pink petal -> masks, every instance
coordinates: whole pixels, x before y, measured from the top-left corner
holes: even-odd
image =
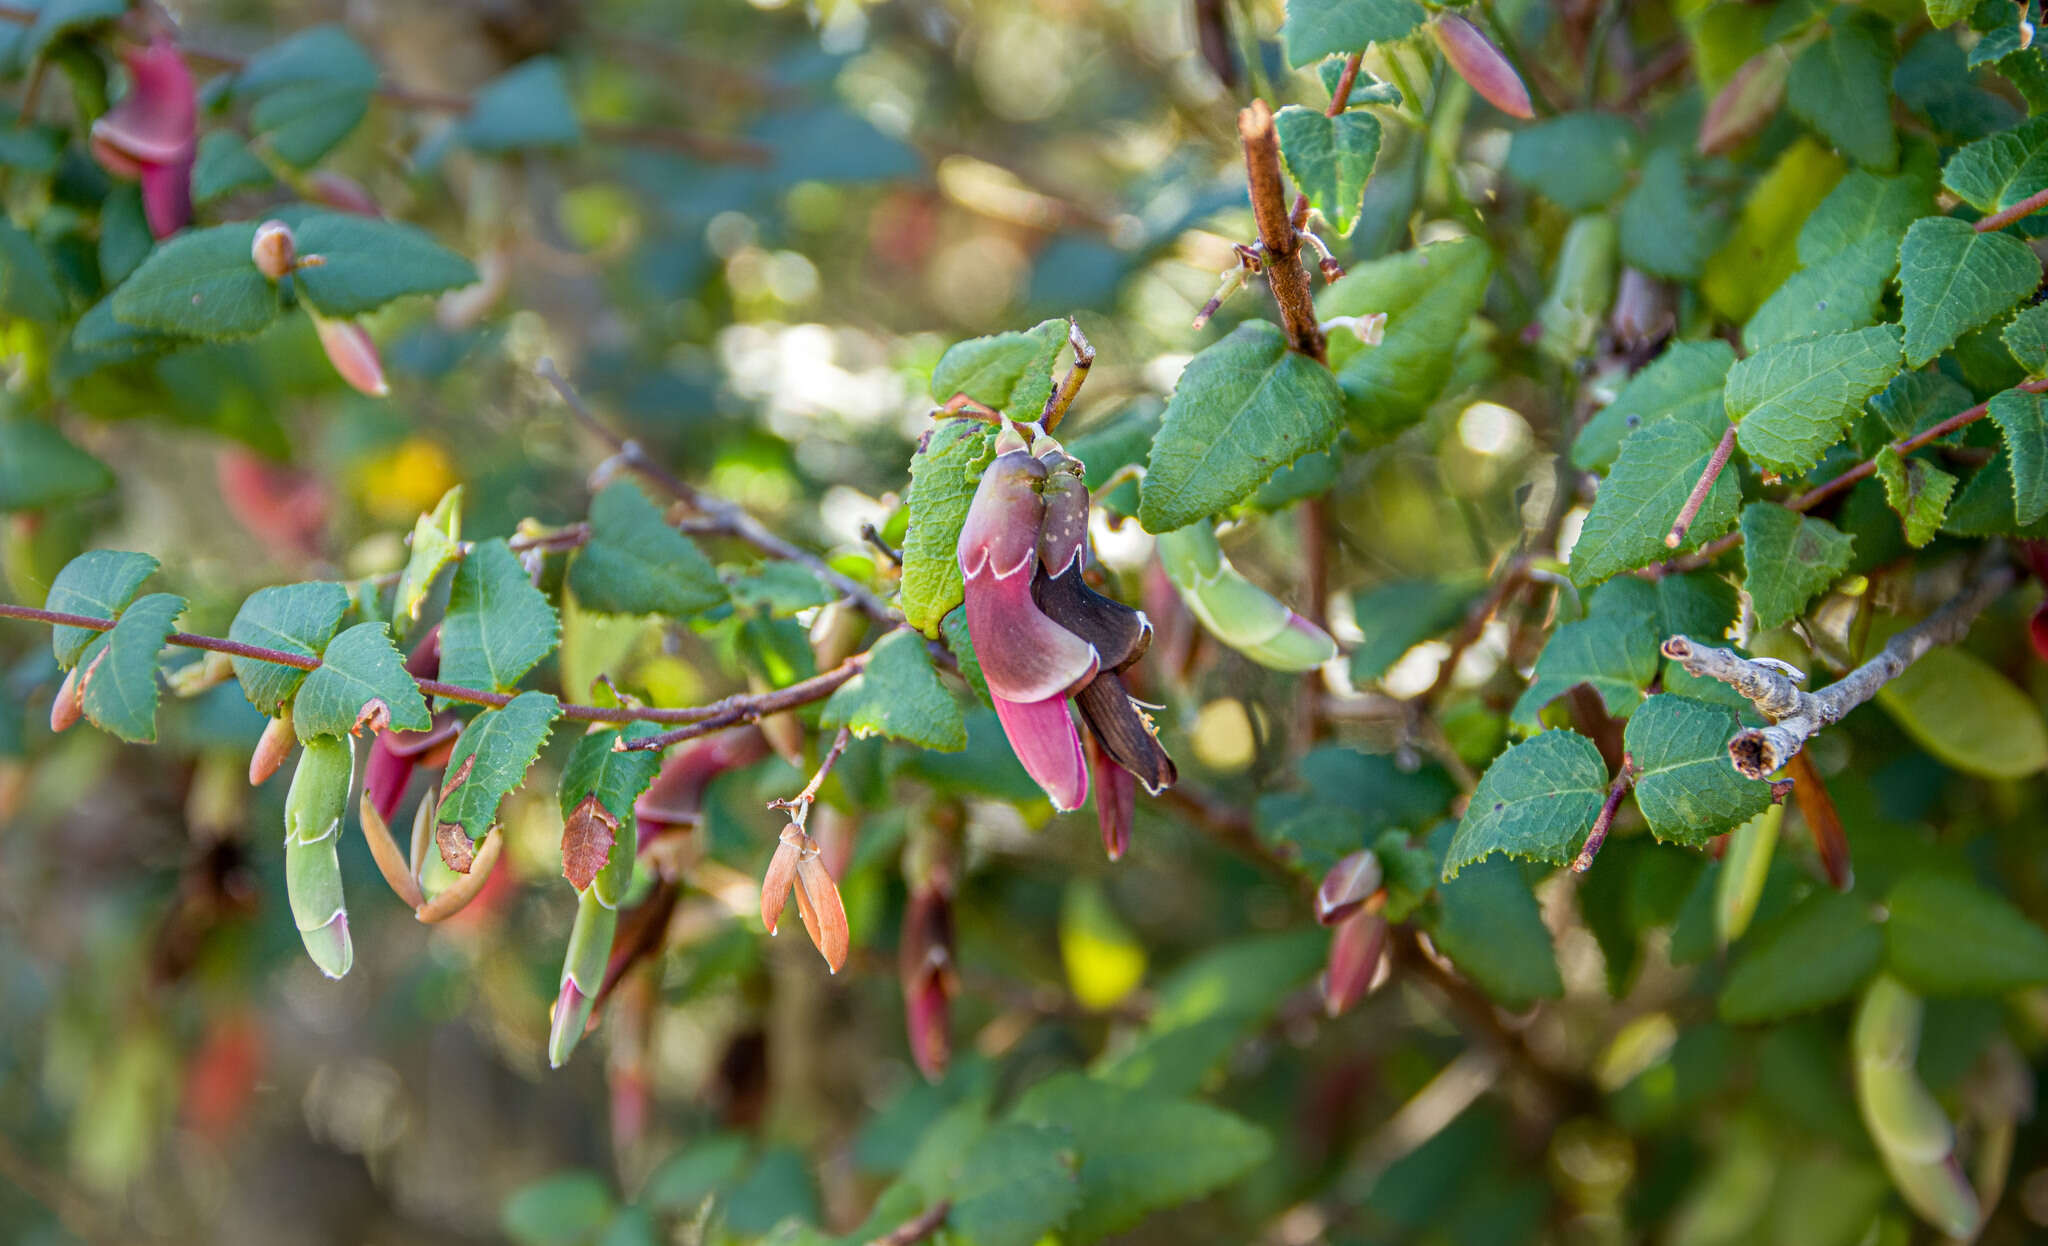
[[[1326,971],[1322,983],[1327,1014],[1333,1018],[1347,1011],[1368,994],[1375,983],[1386,942],[1387,924],[1380,912],[1360,910],[1339,924],[1333,934]]]
[[[1070,714],[1066,697],[1058,695],[1034,702],[1011,701],[997,695],[992,698],[1007,737],[1019,761],[1061,812],[1078,808],[1086,801],[1089,789],[1086,761],[1078,731]]]
[[[968,576],[965,587],[966,618],[975,653],[993,695],[998,698],[1030,703],[1064,695],[1083,685],[1096,674],[1099,664],[1095,648],[1056,622],[1038,606],[1032,595],[1032,573],[1037,568],[1034,559],[1005,579],[989,567]]]
[[[189,155],[183,159],[169,164],[149,164],[142,167],[140,178],[145,214],[153,236],[160,239],[169,237],[193,222],[193,209],[190,187],[193,160]]]
[[[393,748],[393,731],[378,732],[373,742],[365,768],[364,794],[380,816],[388,822],[393,816],[414,772],[416,763],[413,757],[401,757]]]
[[[181,54],[169,38],[160,35],[148,46],[123,53],[132,80],[129,92],[93,125],[93,138],[141,164],[171,164],[190,159],[196,146],[197,101],[193,81]]]

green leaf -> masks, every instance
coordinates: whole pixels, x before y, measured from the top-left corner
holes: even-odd
[[[1462,578],[1449,580],[1427,579],[1402,580],[1380,585],[1353,598],[1353,612],[1364,639],[1352,650],[1350,672],[1353,683],[1361,686],[1381,678],[1392,665],[1417,644],[1463,623],[1478,586]]]
[[[1920,458],[1906,459],[1888,444],[1876,457],[1876,469],[1890,506],[1900,514],[1907,542],[1916,548],[1927,544],[1941,528],[1957,478]]]
[[[1697,847],[1753,817],[1769,803],[1769,784],[1745,779],[1733,767],[1726,747],[1741,727],[1734,710],[1667,693],[1651,697],[1628,722],[1623,741],[1638,768],[1635,801],[1656,837]]]
[[[1803,222],[1796,243],[1797,259],[1810,268],[1846,251],[1882,241],[1894,254],[1909,225],[1933,209],[1934,179],[1931,168],[1915,160],[1897,176],[1882,177],[1861,168],[1847,173]]]
[[[559,61],[551,56],[538,56],[523,62],[481,87],[460,127],[462,140],[473,149],[488,153],[547,147],[573,147],[582,141],[583,136]]]
[[[1899,370],[1900,332],[1898,326],[1884,325],[1770,345],[1732,367],[1725,393],[1727,415],[1738,423],[1738,444],[1751,459],[1786,476],[1807,470],[1841,437],[1869,398],[1881,390]]]
[[[1949,348],[1966,333],[2002,315],[2035,290],[2042,280],[2042,264],[2025,242],[2004,232],[1978,232],[1968,223],[1951,217],[1926,217],[1912,224],[1900,249],[1900,279],[1907,365],[1916,369]]]
[[[13,62],[16,66],[25,67],[40,59],[54,42],[66,35],[103,23],[111,22],[123,16],[129,7],[127,0],[46,0],[35,9],[34,18],[15,44]]]
[[[1625,441],[1611,472],[1601,484],[1569,559],[1572,581],[1583,586],[1671,557],[1675,553],[1663,541],[1716,449],[1720,433],[1705,421],[1682,418],[1661,420],[1637,431]],[[1695,548],[1725,532],[1734,524],[1741,494],[1735,471],[1724,471],[1714,484],[1687,534],[1685,548]]]
[[[508,692],[522,676],[554,649],[560,632],[556,613],[502,538],[475,543],[456,571],[440,636],[441,659],[440,676],[446,682]],[[593,604],[578,590],[579,601]]]
[[[1624,189],[1636,139],[1636,130],[1622,116],[1600,112],[1573,112],[1521,128],[1512,135],[1504,167],[1509,176],[1531,187],[1570,213],[1583,213],[1610,201]]]
[[[319,658],[333,636],[350,603],[347,591],[338,582],[308,582],[258,589],[243,602],[230,627],[228,637],[235,642],[291,653],[306,658]],[[261,713],[274,717],[291,699],[309,673],[297,668],[234,655],[230,661],[247,700]]]
[[[1424,8],[1413,0],[1288,0],[1281,34],[1289,66],[1297,69],[1328,55],[1344,55],[1365,49],[1368,45],[1402,39],[1412,33],[1428,17]]]
[[[49,256],[34,238],[4,220],[0,220],[0,314],[42,322],[54,322],[67,317],[68,305]]]
[[[182,233],[158,246],[111,296],[114,317],[132,326],[180,336],[218,339],[253,336],[274,321],[279,309],[278,289],[255,267],[250,252],[256,225],[242,222]]]
[[[1892,38],[1888,26],[1853,20],[1841,24],[1808,46],[1794,63],[1785,97],[1788,110],[1808,123],[1844,153],[1864,165],[1888,168],[1896,162],[1899,150],[1891,121]]]
[[[1937,27],[1945,27],[1970,15],[1977,6],[1978,0],[1926,0],[1925,8],[1931,23]]]
[[[235,191],[270,186],[275,180],[267,166],[255,157],[239,137],[227,130],[212,130],[201,138],[191,178],[192,196],[195,204],[204,205]]]
[[[1146,532],[1160,533],[1179,529],[1243,501],[1278,469],[1331,444],[1342,425],[1342,402],[1335,378],[1316,360],[1290,349],[1283,331],[1265,320],[1249,321],[1196,356],[1182,373],[1151,451],[1140,498],[1139,519]]]
[[[1920,870],[1907,875],[1894,885],[1886,900],[1887,918],[1884,929],[1888,969],[1916,993],[1933,996],[2000,995],[2048,984],[2048,935],[2009,900],[1962,878]]]
[[[980,404],[1021,422],[1037,421],[1053,391],[1052,368],[1068,338],[1068,323],[1062,319],[1044,321],[1028,331],[1005,333],[958,342],[946,351],[932,372],[931,395],[943,404],[962,394]]]
[[[1826,520],[1808,517],[1773,503],[1759,502],[1746,506],[1741,515],[1745,567],[1744,590],[1749,594],[1761,628],[1779,627],[1800,615],[1808,602],[1847,572],[1855,541]]]
[[[1718,999],[1719,1016],[1732,1023],[1749,1024],[1775,1021],[1847,999],[1876,971],[1882,956],[1884,937],[1871,919],[1868,900],[1822,888],[1764,929],[1754,932],[1744,954],[1735,964]]]
[[[502,708],[485,711],[470,721],[458,740],[445,770],[451,785],[457,775],[467,772],[461,784],[445,788],[434,818],[439,825],[457,824],[473,841],[481,838],[492,826],[502,799],[519,785],[546,740],[559,709],[558,699],[544,692],[530,691],[520,694]]]
[[[341,318],[363,315],[403,296],[436,293],[473,284],[480,279],[472,264],[415,227],[398,222],[345,213],[321,213],[304,218],[293,226],[299,256],[320,255],[323,264],[298,270],[292,278],[303,299],[324,315]]]
[[[46,596],[44,608],[51,611],[111,620],[125,607],[142,584],[159,566],[158,560],[146,554],[109,550],[92,550],[78,556],[57,573]],[[56,624],[52,630],[52,649],[59,667],[73,668],[83,650],[103,633],[96,630]]]
[[[964,583],[956,558],[959,535],[983,469],[992,459],[992,435],[987,427],[971,420],[959,419],[937,422],[912,458],[909,468],[911,483],[908,494],[909,524],[903,546],[903,568],[899,598],[907,623],[935,637],[942,619],[963,601]]]
[[[1081,1201],[1068,1222],[1067,1239],[1080,1246],[1130,1227],[1151,1212],[1198,1198],[1235,1181],[1271,1154],[1271,1142],[1263,1131],[1232,1114],[1208,1105],[1124,1090],[1100,1081],[1064,1073],[1032,1087],[1023,1094],[1013,1111],[1014,1121],[1067,1130],[1079,1152]]]
[[[38,509],[100,494],[113,487],[114,477],[110,470],[96,458],[74,445],[55,426],[39,420],[16,417],[0,417],[0,512]]]
[[[1937,646],[1879,689],[1876,700],[1917,744],[1941,762],[1965,774],[1994,779],[2017,779],[2048,769],[2048,727],[2036,702],[1988,663],[1967,650]]]
[[[121,186],[108,195],[101,208],[98,255],[103,283],[114,287],[126,279],[154,248],[155,240],[150,230],[138,187]],[[104,298],[100,306],[106,306],[110,300]]]
[[[1366,346],[1350,333],[1332,336],[1328,353],[1354,427],[1375,438],[1385,438],[1415,423],[1444,390],[1458,361],[1456,347],[1480,311],[1492,270],[1492,254],[1482,239],[1471,237],[1429,244],[1353,267],[1345,280],[1324,289],[1318,299],[1319,317],[1387,315],[1383,339],[1378,346]]]
[[[956,608],[945,615],[941,625],[944,641],[957,660],[961,674],[983,704],[990,705],[992,700],[981,665],[974,650],[966,621],[964,608]]]
[[[146,595],[123,610],[114,628],[98,636],[80,656],[80,665],[86,672],[82,682],[81,702],[86,717],[103,729],[130,743],[154,743],[157,737],[155,719],[159,696],[157,673],[159,657],[179,615],[186,607],[185,599],[171,594],[157,593]]]
[[[251,128],[287,163],[302,170],[315,165],[352,133],[367,113],[373,89],[350,81],[330,79],[284,84],[261,95],[250,111]]]
[[[1364,188],[1373,171],[1383,138],[1379,119],[1366,111],[1348,111],[1331,118],[1321,111],[1292,104],[1276,113],[1275,124],[1288,172],[1315,209],[1331,222],[1339,234],[1348,236],[1358,222],[1362,210]]]
[[[447,490],[431,512],[423,514],[416,520],[410,543],[408,559],[395,589],[393,605],[394,618],[415,621],[440,572],[460,556],[462,486],[456,485]]]
[[[1862,328],[1878,323],[1884,291],[1897,266],[1897,246],[1892,239],[1875,238],[1843,250],[1795,273],[1769,295],[1743,328],[1743,344],[1751,353],[1778,342]]]
[[[1435,911],[1424,920],[1432,942],[1465,975],[1502,1006],[1517,1009],[1564,994],[1554,947],[1522,863],[1497,858],[1462,867],[1456,879],[1438,884]],[[1454,833],[1447,822],[1429,835],[1428,848],[1444,860]]]
[[[1685,157],[1674,147],[1659,147],[1645,160],[1638,183],[1623,202],[1620,215],[1620,245],[1624,261],[1655,276],[1687,281],[1700,277],[1706,259],[1717,249],[1726,224],[1706,206],[1714,200],[1696,191],[1689,183]]]
[[[658,1212],[694,1212],[705,1198],[729,1187],[742,1173],[751,1153],[751,1146],[744,1136],[720,1133],[697,1139],[657,1168],[647,1181],[638,1202]]]
[[[958,752],[966,746],[965,722],[958,703],[942,684],[927,652],[925,637],[914,631],[897,629],[876,642],[862,671],[834,692],[822,711],[820,726],[827,729],[849,727],[860,739],[879,735],[946,752]]]
[[[1952,156],[1942,170],[1943,184],[1980,212],[1988,215],[2010,208],[2048,185],[2048,116],[1965,145]]]
[[[590,511],[590,539],[571,564],[568,582],[582,606],[603,613],[658,614],[684,620],[726,601],[729,593],[710,563],[686,537],[669,525],[662,513],[632,482],[619,480],[605,489],[593,502]]]
[[[1529,727],[1537,726],[1540,710],[1581,683],[1590,686],[1611,716],[1625,719],[1643,699],[1643,689],[1656,677],[1661,664],[1659,645],[1662,639],[1654,616],[1646,612],[1606,612],[1557,627],[1538,656],[1529,685],[1511,710],[1510,721]]]
[[[520,1188],[505,1202],[499,1224],[505,1235],[520,1246],[581,1246],[592,1241],[613,1216],[614,1204],[608,1183],[594,1173],[579,1170],[559,1173]]]
[[[1959,489],[1943,521],[1942,531],[1950,535],[1971,536],[2026,536],[2033,539],[2048,539],[2048,523],[2019,524],[2015,512],[2015,491],[2010,466],[2010,456],[2001,450],[1992,459],[1969,476]],[[1882,485],[1874,485],[1878,497],[1882,499]]]
[[[1072,1137],[1064,1127],[1007,1120],[991,1127],[967,1152],[953,1186],[947,1228],[977,1246],[1032,1246],[1064,1224],[1081,1203],[1082,1191]]]
[[[2030,524],[2048,515],[2048,405],[2040,395],[2015,389],[2000,393],[1990,400],[1988,413],[2001,430],[2010,456],[2010,470],[2014,486],[2015,515],[2020,524]]]
[[[1455,879],[1463,868],[1497,854],[1561,865],[1574,859],[1602,806],[1609,787],[1607,768],[1594,742],[1569,730],[1546,731],[1508,749],[1484,773],[1450,842],[1444,864],[1443,879]]]
[[[2031,377],[2048,376],[2048,302],[2027,306],[2017,313],[2001,332],[2001,338],[2012,357]]]
[[[563,770],[558,792],[558,803],[565,822],[585,800],[593,794],[617,823],[618,831],[606,863],[591,883],[600,904],[617,909],[631,883],[638,842],[634,803],[653,782],[661,767],[661,752],[654,750],[616,750],[618,741],[644,738],[658,733],[659,727],[639,722],[623,728],[604,728],[581,735]]]
[[[807,567],[797,562],[770,560],[745,568],[720,568],[719,575],[736,607],[780,618],[793,617],[803,611],[828,604],[840,595]]]
[[[235,91],[254,99],[250,122],[271,149],[294,167],[309,168],[349,135],[366,114],[380,75],[377,65],[363,49],[339,27],[330,25],[307,29],[255,55],[236,77]]]
[[[432,717],[413,677],[408,674],[383,622],[366,622],[350,627],[324,646],[319,667],[307,674],[293,702],[293,727],[301,742],[323,735],[342,736],[353,732],[364,707],[372,700],[380,700],[389,708],[392,728],[415,731],[431,728]]]
[[[1613,464],[1626,438],[1641,426],[1673,417],[1707,427],[1724,417],[1723,388],[1728,371],[1735,363],[1735,351],[1726,341],[1711,339],[1700,342],[1674,342],[1653,362],[1629,379],[1613,400],[1587,421],[1572,444],[1571,462],[1583,471],[1605,471]]]

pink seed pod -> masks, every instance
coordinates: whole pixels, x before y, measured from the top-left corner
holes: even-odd
[[[248,776],[251,787],[259,786],[273,775],[295,746],[296,740],[291,712],[288,707],[282,714],[269,720],[252,752]]]
[[[389,391],[374,342],[366,330],[354,321],[328,319],[313,312],[314,322],[323,348],[336,371],[349,385],[368,396],[385,397]]]
[[[58,690],[51,709],[50,724],[53,732],[62,733],[77,723],[82,715],[81,678],[80,668],[74,667],[66,675]]]
[[[295,238],[289,226],[279,220],[268,220],[258,226],[252,242],[252,260],[265,277],[274,282],[279,280],[292,271],[296,259]]]
[[[1534,115],[1531,98],[1518,73],[1498,48],[1472,22],[1445,12],[1431,23],[1430,29],[1448,64],[1484,99],[1502,112],[1521,119],[1531,119]]]

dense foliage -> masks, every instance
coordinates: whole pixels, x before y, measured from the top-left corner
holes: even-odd
[[[8,378],[0,424],[0,1057],[0,1220],[18,1240],[950,1242],[2025,1242],[2048,1227],[2048,1137],[2032,1120],[2048,1025],[2048,857],[2038,843],[2048,757],[2048,303],[2048,44],[2013,0],[1558,0],[871,4],[359,6],[341,26],[320,6],[50,0],[0,7],[0,331]]]

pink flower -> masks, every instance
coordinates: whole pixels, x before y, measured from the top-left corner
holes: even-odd
[[[953,954],[953,928],[950,879],[941,871],[935,871],[932,880],[914,888],[905,909],[899,949],[899,975],[905,1002],[907,1028],[913,1056],[920,1071],[928,1080],[937,1081],[944,1074],[951,1055],[949,1003],[957,988]]]
[[[147,221],[154,236],[164,239],[192,222],[190,179],[196,156],[197,99],[191,75],[174,42],[159,33],[147,47],[124,51],[123,56],[131,78],[131,88],[122,100],[94,123],[91,134],[94,156],[105,169],[119,177],[140,179]]]
[[[1002,452],[981,479],[958,545],[969,632],[1007,736],[1021,763],[1060,811],[1077,808],[1088,796],[1091,761],[1096,777],[1098,813],[1107,852],[1118,859],[1128,845],[1136,779],[1155,795],[1176,780],[1175,766],[1156,740],[1152,724],[1130,697],[1121,676],[1149,647],[1152,627],[1144,614],[1093,591],[1082,576],[1090,502],[1078,462],[1057,449],[1035,459],[1007,432],[997,443]],[[1072,702],[1089,728],[1090,749],[1085,752],[1068,705]]]

